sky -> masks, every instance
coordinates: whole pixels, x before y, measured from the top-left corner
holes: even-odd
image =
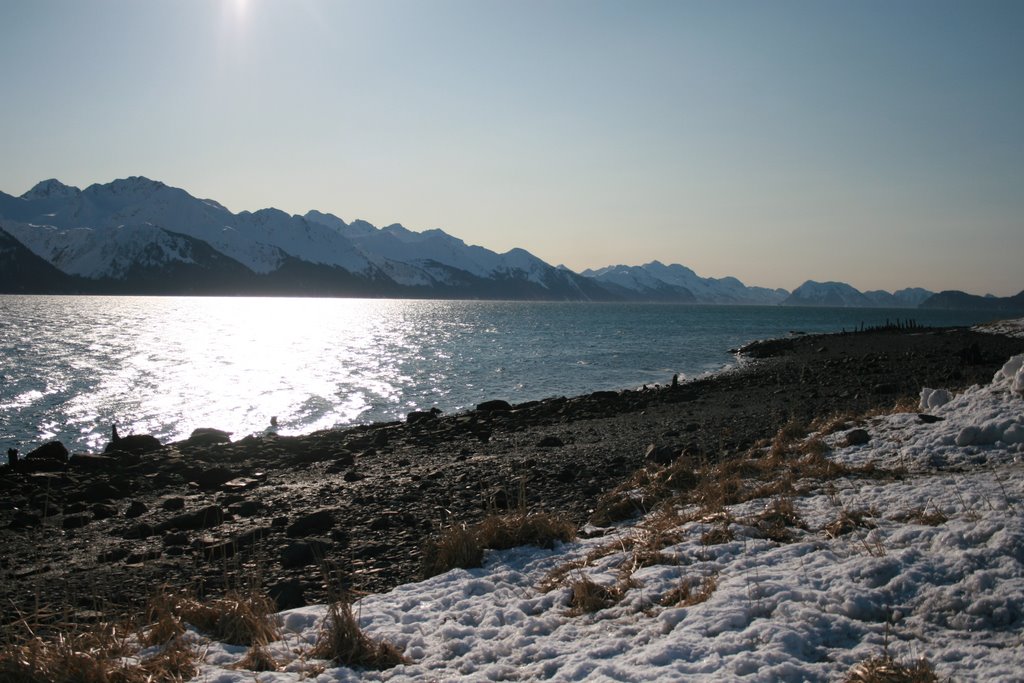
[[[295,214],[315,209],[381,226],[398,222],[415,231],[435,228],[499,252],[518,247],[578,271],[615,264],[682,263],[703,276],[738,276],[745,284],[793,289],[807,279],[844,281],[862,290],[916,286],[1008,296],[1024,290],[1024,3],[1013,0],[706,1],[486,0],[0,0],[0,191],[19,195],[46,177],[81,187],[134,175],[148,176],[239,211],[273,206]]]

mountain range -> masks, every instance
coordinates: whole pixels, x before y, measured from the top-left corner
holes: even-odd
[[[500,253],[469,244],[438,229],[416,232],[397,224],[379,228],[359,219],[349,223],[332,214],[314,211],[294,216],[273,208],[233,213],[214,200],[196,198],[184,190],[138,176],[79,189],[50,178],[18,197],[0,192],[0,293],[182,294],[343,296],[594,301],[665,301],[712,304],[760,304],[895,307],[970,305],[977,299],[991,308],[994,301],[957,292],[934,303],[932,293],[921,289],[862,293],[843,283],[805,283],[793,291],[746,286],[736,278],[702,278],[686,266],[653,262],[640,266],[617,265],[578,273],[548,264],[522,248]]]

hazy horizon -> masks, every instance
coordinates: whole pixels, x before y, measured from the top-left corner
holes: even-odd
[[[0,0],[0,56],[8,74],[0,120],[0,190],[17,195],[51,176],[78,188],[139,174],[219,202],[234,212],[274,207],[296,215],[314,209],[383,226],[396,222],[418,231],[434,228],[500,253],[517,246],[576,271],[619,264],[681,263],[705,277],[736,276],[748,285],[792,290],[805,280],[845,282],[863,291],[915,287],[1007,296],[1021,292],[1020,257],[1024,251],[1024,84],[1017,73],[1024,60],[1024,5],[1012,2],[646,2],[352,2],[232,0],[128,3],[111,0]]]

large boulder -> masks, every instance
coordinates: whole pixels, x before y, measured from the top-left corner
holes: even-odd
[[[325,508],[316,512],[299,517],[291,524],[287,527],[286,532],[288,536],[294,538],[307,536],[324,533],[332,529],[335,524],[334,512]]]
[[[59,441],[53,441],[42,445],[32,451],[25,456],[24,462],[18,464],[19,468],[29,471],[53,471],[63,469],[67,466],[69,453],[66,447]]]
[[[511,405],[505,400],[496,399],[483,402],[476,406],[476,410],[479,412],[507,412],[513,409]]]
[[[113,432],[113,437],[110,443],[105,448],[104,453],[111,453],[120,452],[135,455],[142,455],[156,451],[163,447],[162,443],[154,436],[146,434],[133,434],[123,437],[119,437],[115,429]]]
[[[213,428],[198,428],[193,431],[189,437],[184,443],[188,446],[200,446],[231,443],[231,433],[226,431]]]

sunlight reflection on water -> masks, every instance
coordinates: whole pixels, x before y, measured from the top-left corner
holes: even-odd
[[[97,450],[105,444],[115,421],[122,433],[152,433],[164,440],[184,438],[196,427],[216,427],[235,432],[235,438],[267,430],[276,416],[278,434],[295,434],[355,423],[400,419],[411,410],[437,406],[447,411],[465,409],[491,397],[518,401],[668,381],[675,372],[690,376],[720,369],[733,360],[726,350],[752,339],[785,334],[787,330],[830,331],[883,321],[894,312],[654,305],[328,299],[141,297],[0,297],[0,447],[32,447],[55,437],[77,450]]]

